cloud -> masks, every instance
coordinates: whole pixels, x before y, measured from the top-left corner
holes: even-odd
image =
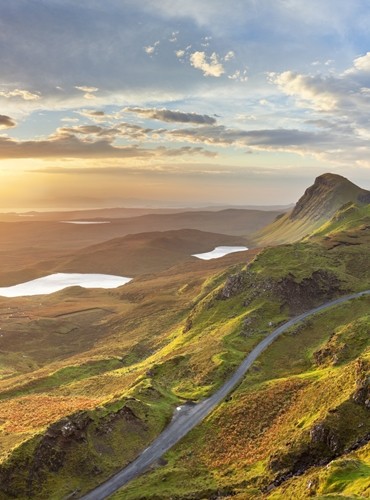
[[[280,74],[270,73],[270,81],[278,86],[285,94],[298,97],[302,101],[309,102],[314,109],[324,111],[332,111],[337,107],[338,101],[338,93],[336,87],[338,87],[340,82],[333,79],[333,77],[324,77],[320,75],[315,76],[298,74],[292,71],[286,71]]]
[[[170,44],[171,43],[175,43],[177,40],[177,36],[179,35],[179,31],[174,31],[169,39]]]
[[[201,147],[196,147],[182,146],[184,147],[173,149],[169,149],[165,147],[159,147],[155,150],[158,152],[163,152],[165,156],[170,157],[177,157],[185,155],[190,155],[192,156],[197,155],[201,155],[206,157],[213,158],[217,156],[217,153],[210,151],[206,150]]]
[[[154,46],[146,46],[145,48],[144,46],[144,51],[149,55],[150,55],[154,54],[155,48]]]
[[[292,151],[301,146],[307,146],[318,143],[331,142],[329,135],[294,129],[243,130],[228,128],[222,125],[212,127],[206,126],[201,127],[175,130],[166,132],[167,137],[180,141],[186,141],[211,145],[244,147],[246,146],[269,150],[275,149],[280,150]]]
[[[370,52],[356,58],[348,69],[341,73],[322,74],[318,73],[314,75],[288,71],[278,74],[274,73],[269,75],[270,82],[274,84],[285,94],[293,98],[297,109],[303,113],[301,127],[316,129],[317,140],[305,149],[306,153],[311,154],[323,161],[341,164],[356,164],[362,166],[370,166],[368,159],[370,155],[370,148],[368,142],[370,135],[370,127],[368,118],[370,111]],[[331,140],[325,141],[320,136],[321,132]],[[304,117],[310,116],[309,121]]]
[[[76,111],[77,114],[87,118],[92,121],[97,123],[106,122],[110,117],[104,111],[94,110],[85,109],[81,109],[81,110]]]
[[[99,158],[118,157],[122,158],[143,157],[151,157],[150,151],[133,146],[121,147],[116,147],[112,145],[110,140],[104,139],[93,141],[82,140],[73,135],[62,132],[45,140],[19,141],[6,137],[0,137],[0,159],[21,158]]]
[[[103,137],[110,138],[111,141],[118,137],[137,141],[149,140],[151,134],[157,137],[161,130],[157,130],[126,122],[119,122],[110,127],[107,127],[99,125],[82,125],[58,128],[55,135],[64,135],[69,134],[87,136],[95,136],[95,138],[99,138]]]
[[[197,51],[190,55],[190,62],[193,67],[202,71],[203,71],[204,76],[210,76],[218,78],[225,73],[224,67],[219,61],[217,54],[213,52],[208,61],[205,52]]]
[[[185,53],[186,53],[185,50],[181,49],[175,51],[176,57],[180,58],[184,57]]]
[[[16,122],[11,118],[8,116],[4,115],[0,115],[0,129],[3,129],[12,128],[16,126]]]
[[[185,123],[206,124],[211,125],[216,123],[216,119],[207,115],[203,115],[192,112],[188,112],[174,111],[166,109],[137,108],[136,108],[125,108],[124,111],[134,113],[146,117],[146,118],[158,120],[171,123]]]
[[[95,99],[96,96],[93,94],[99,90],[97,87],[89,86],[75,86],[76,89],[81,91],[84,92],[84,98],[89,100],[94,99]]]
[[[75,88],[82,91],[83,92],[91,93],[93,92],[97,92],[99,89],[97,87],[89,86],[76,86]]]
[[[74,112],[77,114],[87,118],[91,121],[96,123],[115,122],[122,119],[122,114],[120,110],[109,112],[111,113],[101,110],[81,109]]]
[[[368,11],[364,2],[354,0],[349,4],[347,0],[326,0],[324,4],[321,0],[312,0],[308,3],[304,0],[286,0],[279,2],[275,0],[233,0],[232,6],[223,0],[186,0],[163,0],[159,3],[155,0],[149,0],[145,3],[156,13],[160,12],[165,17],[171,19],[193,19],[199,26],[207,28],[217,34],[223,34],[231,27],[237,32],[245,30],[246,26],[257,26],[270,25],[272,29],[278,29],[281,25],[284,34],[288,24],[292,30],[297,29],[298,33],[304,29],[311,32],[325,28],[325,33],[339,33],[342,37],[348,27],[348,23],[355,23],[361,26],[361,14],[367,19]]]
[[[208,157],[217,155],[215,153],[208,151],[201,147],[191,147],[169,148],[161,146],[153,149],[137,147],[137,145],[121,146],[114,145],[111,138],[107,130],[97,130],[101,127],[89,126],[75,127],[58,129],[55,134],[44,140],[18,141],[8,137],[0,136],[0,159],[31,158],[89,158],[93,159],[100,158],[148,158],[202,155]],[[98,139],[90,139],[90,133],[106,136]],[[82,138],[76,136],[74,133],[78,133]]]
[[[41,98],[41,97],[38,93],[34,93],[26,90],[18,89],[13,89],[15,90],[7,91],[0,91],[0,97],[3,97],[8,99],[13,98],[19,98],[24,100],[27,101],[37,100]]]
[[[62,119],[61,117],[61,122],[71,123],[75,123],[79,122],[79,118],[67,117],[63,117]]]
[[[353,65],[354,67],[352,71],[359,71],[370,72],[370,52],[368,52],[363,56],[361,56],[355,59]]]
[[[366,25],[366,18],[357,15],[356,0],[327,0],[324,5],[317,0],[309,2],[286,0],[279,2],[272,0],[233,0],[232,6],[220,0],[187,1],[169,0],[135,2],[131,0],[106,0],[103,12],[96,0],[88,2],[88,10],[83,2],[51,0],[50,8],[45,9],[45,0],[3,2],[1,27],[4,46],[2,62],[2,79],[6,89],[39,89],[48,106],[74,104],[79,96],[71,90],[73,86],[87,87],[91,84],[102,90],[98,98],[110,100],[109,105],[118,102],[118,97],[136,94],[134,98],[126,100],[138,104],[145,102],[149,91],[156,95],[166,95],[163,104],[170,98],[184,98],[207,92],[200,84],[205,71],[190,71],[187,65],[176,66],[177,59],[169,54],[191,43],[194,47],[190,52],[205,51],[202,64],[215,65],[208,59],[211,53],[201,47],[200,43],[207,40],[204,35],[211,34],[219,66],[217,76],[222,72],[221,67],[234,63],[230,58],[232,52],[251,64],[250,75],[260,74],[273,68],[277,71],[287,68],[301,67],[320,56],[324,60],[335,52],[342,61],[347,59],[352,50],[359,50],[359,41],[364,35],[359,28]],[[341,19],[340,26],[348,29],[335,37],[337,17]],[[87,102],[93,99],[94,92],[84,92]],[[155,78],[153,78],[153,56],[156,60]],[[206,70],[209,76],[214,76],[214,68]],[[3,113],[13,114],[13,110],[6,108]],[[330,11],[330,24],[324,17]],[[353,45],[348,49],[348,40],[353,40]],[[161,50],[154,50],[159,40]],[[150,58],[144,48],[153,53]],[[226,85],[226,79],[219,79]]]
[[[118,137],[124,138],[128,138],[132,140],[147,140],[150,133],[154,132],[154,130],[150,128],[145,128],[138,125],[122,122],[112,127],[106,127],[94,125],[82,125],[71,127],[63,127],[56,130],[56,135],[64,135],[69,134],[87,136],[95,136],[95,138],[99,138],[104,137],[113,140]]]
[[[248,81],[247,70],[236,70],[233,74],[229,75],[228,76],[229,79],[241,82],[245,82]]]
[[[159,39],[158,41],[154,42],[155,43],[151,46],[146,46],[143,48],[147,55],[153,55],[155,52],[156,48],[160,43]]]
[[[227,52],[227,53],[224,58],[224,62],[225,60],[226,62],[231,60],[235,58],[235,54],[234,51],[231,51]]]
[[[119,176],[134,175],[147,175],[151,173],[157,174],[166,174],[184,176],[189,174],[207,175],[211,174],[219,176],[230,176],[232,172],[229,167],[221,164],[209,163],[195,163],[190,161],[185,171],[183,164],[174,165],[173,163],[168,164],[164,163],[158,164],[151,164],[145,167],[137,166],[125,166],[119,165],[96,167],[84,166],[86,167],[49,167],[32,169],[31,172],[36,173],[79,175]]]
[[[336,126],[342,129],[345,121],[347,126],[347,130],[355,134],[355,128],[369,127],[368,120],[370,109],[370,102],[368,97],[370,92],[370,53],[365,54],[367,55],[356,58],[349,69],[340,74],[332,73],[328,75],[322,74],[311,75],[288,71],[278,74],[274,73],[269,76],[270,82],[276,85],[285,94],[294,98],[298,107],[312,111],[330,115],[332,121],[335,116]]]
[[[82,114],[83,114],[86,116],[101,117],[105,116],[105,112],[104,111],[90,110],[83,110],[79,113]]]
[[[82,126],[68,127],[63,127],[57,130],[58,133],[63,134],[73,134],[92,135],[100,134],[104,131],[107,130],[102,127],[101,127],[94,125],[80,125]]]

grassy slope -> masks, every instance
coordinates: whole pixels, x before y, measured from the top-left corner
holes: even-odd
[[[251,349],[276,325],[293,315],[341,294],[370,287],[370,243],[362,221],[357,245],[339,244],[328,246],[330,229],[314,240],[265,250],[245,270],[245,259],[235,254],[217,262],[185,264],[146,279],[139,279],[119,291],[101,293],[110,314],[95,319],[89,334],[74,336],[85,340],[69,353],[63,351],[66,340],[54,346],[54,359],[51,365],[45,363],[42,346],[34,335],[29,345],[29,365],[16,350],[18,373],[5,373],[0,384],[0,442],[3,452],[3,464],[0,470],[0,487],[5,496],[44,498],[59,498],[76,490],[80,493],[101,482],[112,472],[132,459],[168,422],[174,406],[187,399],[198,399],[215,390]],[[288,472],[307,456],[313,461],[331,453],[322,443],[310,444],[310,432],[317,423],[324,423],[327,434],[343,448],[368,432],[368,410],[353,401],[358,375],[357,357],[366,358],[369,298],[364,298],[318,318],[285,335],[263,355],[230,400],[225,403],[168,455],[168,465],[133,483],[121,494],[121,498],[206,498],[221,491],[224,496],[230,491],[250,496],[257,495],[277,477]],[[50,298],[42,307],[53,316],[71,306],[75,307],[87,298],[77,289],[72,300],[69,292]],[[41,322],[40,326],[46,346],[58,336]],[[72,326],[78,326],[78,314],[67,317]],[[60,327],[73,339],[73,331],[63,323]],[[44,431],[49,424],[68,415],[66,419]],[[348,234],[335,235],[337,241],[348,240]],[[352,233],[357,222],[350,223]],[[43,404],[48,411],[39,411]]]
[[[369,409],[365,406],[365,398],[370,396],[367,379],[370,375],[370,332],[369,298],[363,298],[321,314],[285,334],[262,355],[244,381],[225,403],[166,455],[167,464],[136,480],[113,497],[119,499],[209,498],[231,494],[233,498],[265,498],[288,499],[327,495],[368,498],[370,494],[370,461],[369,444],[349,454],[344,451],[370,433]],[[248,302],[246,334],[250,343],[259,338],[263,327],[256,318],[263,316],[277,324],[294,311],[310,307],[328,292],[315,274],[319,287],[314,294],[308,278],[320,269],[330,273],[332,286],[338,280],[341,288],[334,293],[370,288],[370,240],[369,236],[370,208],[351,208],[347,214],[339,214],[309,241],[270,249],[260,254],[250,266],[253,277],[264,284],[250,303],[245,290],[225,302],[231,312]],[[268,279],[281,285],[269,292]],[[291,287],[291,301],[286,301],[285,287]],[[281,486],[268,490],[275,479],[282,482]],[[286,476],[291,472],[304,474],[292,479]],[[292,287],[292,282],[300,283],[306,294],[298,287]],[[329,467],[316,466],[331,460]],[[347,244],[356,238],[357,245]],[[273,311],[270,317],[264,315],[269,311]]]
[[[230,270],[240,267],[240,255],[233,254],[217,261],[204,262],[196,261],[155,276],[139,279],[117,291],[86,291],[76,288],[43,298],[15,299],[3,300],[5,327],[2,348],[0,391],[0,447],[3,463],[0,473],[0,490],[7,496],[14,494],[21,498],[27,494],[36,495],[34,488],[37,483],[37,498],[51,498],[58,492],[70,493],[74,489],[99,483],[119,466],[126,463],[160,431],[171,416],[174,407],[185,397],[195,398],[211,390],[222,379],[222,370],[214,377],[219,364],[218,357],[226,350],[222,340],[225,331],[219,330],[207,317],[209,337],[200,338],[201,328],[184,332],[186,319],[196,304],[222,283]],[[65,420],[57,425],[50,443],[44,434],[47,426],[69,415],[67,424],[80,430],[64,437]],[[214,339],[214,361],[204,355],[210,336]],[[189,361],[193,369],[185,388],[181,383]],[[28,472],[27,478],[20,476],[18,472],[21,463]],[[86,311],[93,301],[100,310]],[[244,262],[253,257],[255,252],[244,254]],[[226,331],[233,328],[224,319]],[[134,415],[125,414],[128,405]]]
[[[310,429],[318,422],[323,422],[339,436],[345,447],[370,430],[368,411],[351,400],[356,388],[356,363],[351,356],[337,364],[317,365],[312,354],[325,343],[333,331],[350,316],[354,321],[349,324],[352,334],[356,332],[356,321],[365,321],[368,329],[370,324],[368,315],[365,320],[361,317],[369,311],[370,300],[366,299],[358,302],[356,306],[321,315],[306,328],[285,335],[273,345],[269,351],[262,355],[254,370],[249,374],[230,400],[226,402],[165,457],[168,464],[137,480],[113,497],[122,499],[209,498],[217,492],[240,494],[240,499],[266,497],[262,492],[278,475],[279,470],[270,470],[271,457],[282,462],[281,473],[292,464],[295,457],[308,446]],[[271,493],[271,499],[308,498],[307,477],[301,476],[291,486],[289,481]],[[366,475],[356,493],[361,493],[370,483],[370,474]],[[326,469],[317,468],[324,477]],[[318,450],[318,456],[324,455],[326,451]],[[368,338],[362,338],[363,343],[368,343]]]
[[[290,212],[280,217],[275,221],[261,230],[256,234],[252,236],[256,243],[260,246],[277,245],[297,241],[303,238],[322,226],[325,221],[325,218],[314,221],[312,221],[308,218],[304,218],[295,221],[289,220]]]

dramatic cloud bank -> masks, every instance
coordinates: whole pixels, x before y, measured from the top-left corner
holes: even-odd
[[[123,197],[202,200],[206,195],[210,202],[246,203],[250,199],[266,204],[292,202],[316,175],[332,169],[369,189],[370,145],[370,46],[368,40],[370,5],[364,0],[288,0],[234,0],[228,3],[221,0],[164,0],[158,1],[106,0],[103,9],[98,1],[81,2],[50,0],[46,9],[44,0],[3,2],[0,24],[2,38],[0,96],[0,204],[31,203],[26,207],[37,206],[37,196],[43,196],[48,203],[58,199],[58,207],[70,203],[105,204],[105,197],[121,205]]]

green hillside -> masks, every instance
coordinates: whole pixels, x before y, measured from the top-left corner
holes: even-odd
[[[366,297],[322,313],[294,328],[280,338],[261,356],[243,382],[218,409],[165,456],[165,464],[133,482],[116,494],[115,499],[149,499],[238,498],[302,499],[314,497],[327,498],[369,498],[370,492],[370,299]],[[246,298],[249,287],[244,285],[236,295],[226,300],[232,310],[236,303],[247,305],[248,312],[244,328],[248,339],[261,335],[260,326],[254,327],[261,315],[259,307],[263,302],[263,312],[274,310],[272,321],[275,326],[285,317],[296,314],[332,297],[351,291],[370,288],[370,206],[339,211],[326,226],[308,241],[269,249],[259,254],[248,267],[246,283],[253,282],[252,300]],[[356,240],[356,245],[346,244],[349,239]],[[335,239],[338,244],[327,246]]]
[[[269,333],[290,318],[336,297],[370,288],[370,206],[363,203],[343,206],[309,237],[299,242],[233,255],[209,262],[190,260],[156,274],[139,277],[121,289],[106,291],[81,290],[77,287],[44,298],[0,299],[4,336],[0,338],[0,498],[76,499],[136,457],[170,421],[175,407],[189,400],[194,402],[214,392],[238,366],[247,353]],[[370,489],[370,336],[370,296],[366,296],[322,312],[287,331],[262,354],[240,385],[206,420],[192,431],[150,471],[115,494],[113,498],[138,499],[272,498],[279,499],[321,497],[368,498]]]

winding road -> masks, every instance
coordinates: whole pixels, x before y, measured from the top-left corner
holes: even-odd
[[[82,497],[82,500],[100,500],[104,499],[142,473],[154,462],[170,449],[213,410],[242,379],[247,371],[263,351],[277,338],[288,329],[306,318],[322,311],[350,300],[370,294],[370,290],[345,296],[326,303],[291,319],[276,329],[259,343],[242,362],[232,376],[212,396],[195,404],[187,404],[178,408],[172,421],[169,425],[134,461],[89,493]]]

